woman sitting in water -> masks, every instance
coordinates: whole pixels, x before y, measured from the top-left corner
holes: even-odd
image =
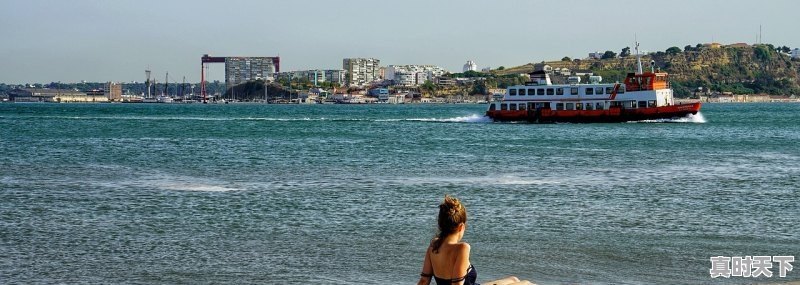
[[[438,225],[439,233],[431,242],[426,252],[421,275],[417,285],[430,285],[431,278],[435,279],[437,285],[448,285],[452,284],[465,285],[476,284],[477,274],[469,259],[470,253],[470,244],[461,241],[466,229],[467,216],[466,209],[457,198],[446,195],[443,203],[439,205]],[[492,284],[532,284],[527,281],[521,281],[515,277],[509,277],[487,283]]]

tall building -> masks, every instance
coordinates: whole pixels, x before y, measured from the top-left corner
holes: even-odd
[[[431,65],[389,65],[386,70],[386,80],[392,80],[395,85],[408,86],[415,86],[423,84],[428,80],[433,81],[434,78],[444,75],[447,71],[439,66]]]
[[[795,48],[792,52],[792,58],[796,59],[800,58],[800,48]]]
[[[468,60],[466,64],[465,64],[463,68],[463,72],[472,71],[477,71],[477,64],[473,61],[472,60]]]
[[[373,58],[345,58],[343,61],[343,68],[346,73],[346,84],[352,86],[363,86],[367,84],[380,79],[379,73],[380,67],[380,60]]]
[[[344,86],[346,82],[346,71],[344,70],[324,70],[325,76],[325,81],[330,82],[336,83],[341,86]]]
[[[226,86],[231,87],[235,85],[258,79],[264,79],[271,80],[274,73],[279,72],[279,57],[224,57],[225,67]]]
[[[274,74],[275,79],[286,79],[297,80],[306,79],[310,82],[318,84],[317,85],[323,82],[331,82],[336,83],[342,87],[345,83],[345,70],[303,70],[301,71],[297,71],[279,72]]]
[[[109,82],[108,81],[106,91],[107,89],[107,96],[110,101],[121,101],[122,99],[122,84],[113,82]]]

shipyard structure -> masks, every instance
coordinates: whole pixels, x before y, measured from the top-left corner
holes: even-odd
[[[253,80],[261,79],[268,80],[273,80],[272,75],[280,71],[280,57],[212,57],[205,53],[201,59],[201,96],[205,102],[207,96],[205,88],[205,76],[208,63],[225,63],[225,82],[226,86],[230,87]]]

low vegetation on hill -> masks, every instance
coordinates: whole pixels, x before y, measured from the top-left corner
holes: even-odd
[[[650,62],[655,62],[654,68],[670,73],[672,87],[679,97],[689,97],[700,87],[719,92],[731,92],[737,94],[752,94],[761,93],[775,95],[796,95],[800,93],[800,61],[791,59],[788,46],[777,48],[771,44],[749,45],[742,44],[726,46],[697,44],[699,45],[680,48],[676,47],[642,56],[643,68],[650,70]],[[627,47],[618,56],[612,52],[606,52],[601,59],[571,59],[566,57],[559,61],[541,62],[554,68],[566,68],[572,70],[588,70],[597,75],[603,76],[605,82],[623,81],[627,73],[636,70],[636,60]],[[506,75],[528,73],[534,69],[534,63],[491,72],[497,75]]]

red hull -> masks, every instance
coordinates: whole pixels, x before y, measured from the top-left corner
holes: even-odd
[[[701,103],[697,102],[693,103],[649,108],[625,109],[618,107],[613,107],[608,110],[553,110],[549,109],[527,110],[517,110],[515,111],[503,110],[486,111],[486,115],[496,121],[522,121],[543,123],[564,122],[587,123],[612,122],[621,122],[685,117],[689,114],[696,114],[701,109]]]

